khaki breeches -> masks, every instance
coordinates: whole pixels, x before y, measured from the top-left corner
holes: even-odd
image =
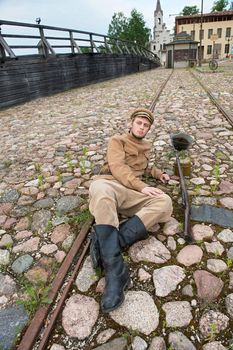
[[[147,230],[157,223],[168,221],[172,213],[172,202],[170,197],[166,194],[162,194],[156,197],[150,197],[142,193],[125,187],[115,180],[98,179],[92,182],[89,189],[90,198],[89,209],[95,219],[96,224],[104,224],[119,227],[119,221],[118,214],[128,217],[136,215],[142,220]]]

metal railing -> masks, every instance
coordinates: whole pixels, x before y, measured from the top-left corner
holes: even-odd
[[[149,50],[133,42],[95,33],[71,29],[42,25],[0,20],[0,60],[3,61],[7,58],[15,59],[21,55],[28,54],[26,53],[40,55],[46,58],[50,56],[55,56],[64,53],[71,53],[72,55],[88,53],[103,53],[107,54],[110,53],[131,54],[143,56],[159,64],[160,62],[159,57]],[[12,33],[15,29],[17,33]],[[21,54],[16,54],[17,50]],[[27,32],[25,34],[25,27]]]

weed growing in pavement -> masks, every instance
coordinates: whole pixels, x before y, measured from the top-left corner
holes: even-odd
[[[231,268],[233,264],[233,260],[231,258],[227,258],[226,263],[228,268]]]
[[[214,322],[210,324],[210,332],[207,338],[209,340],[214,340],[215,337],[217,333],[217,324]]]
[[[216,161],[215,167],[214,165],[213,171],[212,173],[216,180],[217,181],[221,180],[220,179],[220,174],[221,176],[220,171],[220,164],[218,158]]]
[[[199,184],[195,186],[194,190],[197,195],[200,194],[201,188],[202,190],[202,185]]]
[[[73,170],[75,167],[73,163],[72,162],[71,154],[68,152],[66,152],[64,156],[65,160],[66,163],[70,171],[74,171]]]
[[[216,257],[219,257],[221,255],[219,251],[217,249],[214,253],[215,258]]]
[[[13,164],[12,160],[4,160],[3,163],[6,168],[8,168]]]
[[[39,175],[38,176],[38,187],[41,188],[44,184],[44,178],[42,174],[41,174]]]
[[[85,174],[86,170],[86,163],[88,156],[88,148],[86,147],[84,147],[82,151],[82,156],[80,157],[79,164],[81,170],[81,174]]]
[[[171,344],[168,349],[169,350],[174,350],[173,346]]]
[[[58,178],[58,181],[61,182],[62,182],[62,175],[59,169],[57,170],[56,170],[55,174]]]
[[[70,218],[68,218],[67,223],[70,224],[82,224],[89,220],[93,217],[88,209],[86,209],[82,211],[76,215]]]
[[[200,248],[204,249],[204,241],[202,240],[196,240],[195,242]]]
[[[42,168],[40,164],[38,163],[34,163],[34,167],[36,172],[39,173],[41,173]]]
[[[52,230],[53,226],[52,221],[49,219],[46,226],[45,231],[47,233],[48,233]]]
[[[137,330],[135,330],[131,328],[128,329],[130,330],[126,331],[128,332],[122,333],[122,337],[126,339],[128,343],[129,342],[131,343],[133,342],[133,338],[137,336],[140,336],[140,332]]]
[[[48,292],[50,288],[45,286],[44,284],[34,285],[28,282],[29,281],[24,281],[23,284],[25,299],[20,299],[15,302],[18,304],[24,305],[24,306],[31,316],[32,315],[33,315],[37,309],[41,304],[50,304],[52,301],[48,297]]]

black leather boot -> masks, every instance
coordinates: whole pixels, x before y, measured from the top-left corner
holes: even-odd
[[[119,230],[119,239],[120,247],[123,248],[127,246],[130,246],[134,243],[140,240],[146,239],[148,237],[148,233],[143,223],[139,217],[135,215],[121,224],[120,223]],[[103,268],[101,260],[98,241],[95,232],[93,232],[91,236],[91,239],[90,252],[93,268],[102,270]]]
[[[127,246],[131,246],[134,243],[140,240],[146,239],[148,237],[148,233],[143,223],[140,218],[136,215],[135,215],[121,224],[120,223],[119,230],[119,240],[121,248],[123,248]]]
[[[108,225],[96,225],[95,228],[96,235],[98,242],[101,260],[105,271],[105,281],[106,283],[104,292],[101,299],[101,305],[102,311],[106,313],[112,311],[121,305],[124,300],[124,290],[128,285],[130,280],[129,275],[129,271],[122,258],[120,249],[119,240],[119,235],[118,231],[114,226]]]

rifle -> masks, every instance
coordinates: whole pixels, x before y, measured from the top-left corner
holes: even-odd
[[[191,232],[190,214],[191,209],[190,207],[189,198],[185,183],[185,179],[183,175],[182,168],[180,162],[179,155],[179,151],[183,150],[187,150],[190,145],[193,141],[193,139],[188,135],[183,133],[180,133],[176,134],[171,134],[170,136],[173,148],[174,148],[176,156],[176,160],[179,174],[181,191],[182,197],[182,202],[184,209],[184,228],[183,237],[187,243],[193,243],[192,230]]]

